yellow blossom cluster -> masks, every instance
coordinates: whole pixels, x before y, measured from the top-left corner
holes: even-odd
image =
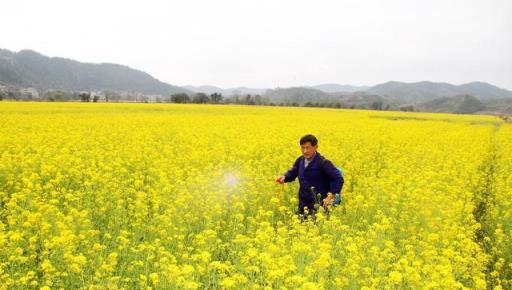
[[[512,126],[497,118],[482,116],[279,107],[155,104],[46,103],[1,102],[0,108],[0,289],[469,289],[510,289],[512,282]],[[301,222],[294,213],[297,206],[297,183],[275,184],[274,178],[288,169],[300,154],[298,139],[309,132],[319,137],[319,152],[344,170],[343,204],[327,212],[320,210],[316,222]]]
[[[485,167],[485,174],[479,202],[480,215],[479,219],[483,229],[480,233],[482,246],[489,252],[491,258],[487,277],[489,288],[498,289],[512,289],[512,153],[512,126],[497,126],[496,133],[493,137],[493,145],[489,151],[488,160]]]

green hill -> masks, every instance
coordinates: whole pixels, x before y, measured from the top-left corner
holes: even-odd
[[[470,95],[460,95],[452,97],[447,97],[439,98],[422,103],[418,105],[419,111],[437,112],[456,113],[469,114],[484,110],[486,108],[481,101],[474,97]]]
[[[80,91],[83,90],[108,90],[137,92],[149,94],[156,94],[167,95],[178,92],[188,92],[188,90],[159,81],[143,71],[137,70],[123,65],[106,63],[97,64],[89,63],[83,63],[63,58],[55,57],[48,57],[34,51],[28,50],[23,50],[17,53],[6,50],[0,49],[0,83],[24,87],[31,87],[43,89],[59,89]]]

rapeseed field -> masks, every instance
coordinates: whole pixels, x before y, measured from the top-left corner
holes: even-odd
[[[494,117],[484,116],[278,107],[152,104],[74,103],[30,103],[0,102],[0,289],[512,289],[512,125]],[[315,222],[301,222],[294,213],[297,206],[297,182],[280,185],[272,181],[288,169],[300,154],[298,139],[309,132],[319,138],[319,151],[343,170],[345,181],[342,193],[343,203],[326,214],[322,209]]]

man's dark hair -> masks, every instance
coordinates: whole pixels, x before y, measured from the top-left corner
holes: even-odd
[[[310,142],[312,146],[316,146],[318,144],[318,140],[317,139],[314,135],[308,134],[304,136],[299,140],[300,145],[302,145],[308,142]]]

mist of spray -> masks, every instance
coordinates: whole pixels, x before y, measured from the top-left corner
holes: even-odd
[[[225,174],[224,179],[224,183],[226,187],[231,189],[232,188],[236,187],[240,182],[240,180],[234,173],[230,172],[229,172]]]

